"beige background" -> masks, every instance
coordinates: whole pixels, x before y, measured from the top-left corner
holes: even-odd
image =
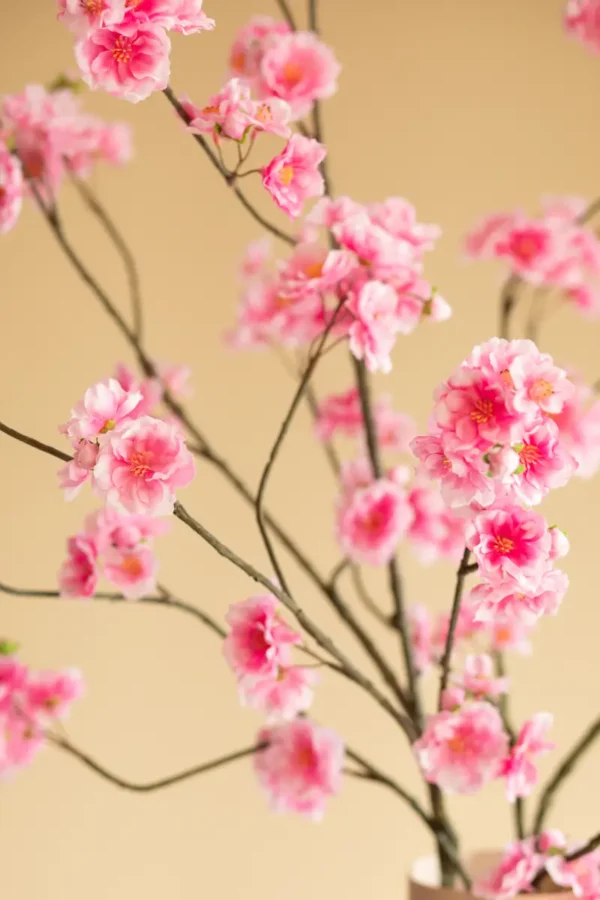
[[[454,319],[399,342],[394,372],[380,384],[424,424],[433,388],[470,349],[495,331],[500,270],[484,264],[470,268],[461,260],[461,237],[478,216],[499,207],[534,206],[543,192],[595,195],[600,191],[598,92],[600,62],[564,36],[561,25],[562,0],[370,0],[369,4],[322,0],[323,31],[344,65],[340,94],[324,108],[332,174],[337,190],[364,201],[400,192],[416,203],[422,220],[440,222],[445,234],[427,269],[454,307]],[[119,900],[200,897],[293,900],[309,897],[396,900],[404,894],[404,873],[412,857],[429,849],[429,837],[394,797],[377,788],[349,782],[321,825],[270,815],[247,762],[154,796],[123,794],[50,749],[28,770],[0,788],[0,894],[7,900]],[[149,348],[156,356],[193,364],[196,393],[191,408],[218,447],[254,485],[293,387],[274,359],[259,354],[233,355],[221,343],[237,304],[234,264],[257,229],[217,179],[196,146],[181,132],[161,95],[135,107],[104,96],[92,96],[91,109],[133,123],[138,154],[131,168],[98,173],[96,182],[142,264]],[[190,619],[161,610],[0,597],[1,631],[22,643],[24,657],[36,666],[78,665],[85,671],[89,696],[77,706],[69,730],[72,738],[119,774],[141,780],[157,777],[250,742],[259,718],[240,708],[216,640]],[[87,385],[107,375],[128,351],[59,252],[44,224],[28,206],[16,231],[0,242],[0,417],[49,441]],[[570,533],[572,586],[559,619],[544,621],[537,632],[535,658],[510,662],[518,684],[517,716],[548,708],[556,714],[556,739],[565,747],[597,711],[598,596],[597,586],[599,482],[578,482],[546,503],[546,514]],[[65,542],[91,506],[89,496],[66,506],[56,490],[54,461],[1,437],[0,578],[23,586],[53,587]],[[336,560],[331,521],[333,485],[303,416],[273,479],[271,505],[325,569]],[[18,91],[28,82],[47,81],[72,62],[70,37],[55,21],[52,0],[0,1],[0,92]],[[174,591],[218,615],[251,591],[251,585],[177,523],[161,545],[162,578]],[[317,693],[316,714],[417,790],[416,772],[399,734],[354,690],[330,677]],[[200,102],[220,84],[232,35],[252,12],[274,13],[272,0],[207,1],[207,11],[219,20],[216,33],[174,41],[173,86]],[[249,511],[210,469],[201,466],[184,503],[221,536],[263,567],[266,561]],[[565,311],[554,317],[542,335],[545,347],[592,378],[599,377],[598,328]],[[509,836],[509,813],[499,785],[478,798],[453,803],[467,845],[497,845]],[[125,284],[117,259],[67,190],[61,200],[71,232],[86,258],[126,308]],[[581,837],[598,828],[598,752],[589,754],[552,822]],[[407,551],[402,553],[411,599],[447,608],[454,579],[449,566],[421,570]],[[341,630],[296,573],[292,577],[304,605],[339,634]],[[348,384],[349,370],[341,355],[330,359],[320,378],[321,388]],[[274,219],[276,212],[253,184],[257,200]]]

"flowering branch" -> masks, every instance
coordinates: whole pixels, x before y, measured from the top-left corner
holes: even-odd
[[[266,744],[260,743],[209,761],[170,776],[151,782],[142,783],[132,782],[112,773],[87,754],[62,737],[54,735],[46,735],[49,743],[75,758],[88,768],[117,787],[136,793],[148,793],[172,786],[200,775],[253,755],[265,749]]]
[[[48,444],[44,443],[15,430],[4,423],[0,422],[0,432],[1,432],[27,445],[63,461],[68,462],[73,458],[70,455]]]
[[[308,616],[292,597],[220,541],[184,509],[180,503],[175,503],[174,515],[204,539],[217,553],[242,570],[251,578],[266,588],[293,614],[299,623],[321,648],[325,650],[335,658],[348,678],[360,686],[401,725],[407,735],[415,735],[411,721],[394,707],[372,682],[357,669],[351,661],[317,625]]]
[[[139,274],[134,256],[127,243],[105,208],[99,201],[87,183],[71,172],[71,179],[84,202],[100,223],[122,258],[128,279],[132,306],[133,332],[137,340],[141,342],[143,338],[143,310]]]
[[[291,246],[295,245],[295,239],[264,218],[248,200],[240,188],[235,184],[236,174],[228,172],[222,165],[218,158],[213,152],[205,138],[201,134],[195,134],[191,135],[201,147],[211,161],[213,165],[231,188],[242,205],[250,214],[256,222],[280,240]],[[166,87],[163,92],[182,120],[186,125],[190,124],[191,119],[170,87]]]
[[[565,861],[572,862],[585,856],[592,852],[600,846],[600,833],[598,833],[589,840],[588,842],[578,849],[566,855]]]
[[[589,727],[565,758],[549,781],[541,794],[533,827],[533,834],[539,834],[542,830],[559,788],[565,780],[571,773],[581,758],[600,734],[600,718],[597,718]]]
[[[134,351],[143,372],[149,377],[160,379],[155,366],[132,330],[127,324],[107,294],[79,257],[67,238],[56,207],[51,210],[44,203],[33,181],[31,183],[32,192],[44,217],[65,254],[83,281],[88,286]],[[213,465],[251,506],[255,507],[256,499],[254,494],[237,474],[232,469],[225,459],[218,454],[192,420],[182,405],[171,394],[163,385],[163,401],[167,407],[181,422],[197,443],[191,450]],[[313,565],[279,524],[265,511],[264,520],[302,569],[321,591],[326,592],[326,584]],[[72,458],[57,450],[53,455],[61,454],[58,458],[68,461]],[[32,446],[42,449],[34,439],[28,439]]]

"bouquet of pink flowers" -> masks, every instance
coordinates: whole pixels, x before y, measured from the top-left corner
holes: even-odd
[[[128,343],[138,368],[118,364],[63,415],[61,448],[0,423],[0,432],[62,462],[57,479],[66,501],[92,490],[99,507],[68,540],[55,590],[0,585],[5,594],[136,602],[177,609],[199,620],[222,641],[224,658],[234,675],[240,702],[265,714],[265,724],[250,746],[155,782],[137,784],[113,774],[69,739],[61,724],[84,686],[79,671],[33,672],[19,658],[15,642],[0,641],[0,775],[27,766],[48,743],[123,789],[154,791],[248,756],[272,807],[319,819],[348,776],[383,784],[403,799],[434,837],[442,885],[460,884],[478,897],[505,900],[525,891],[566,888],[585,900],[600,900],[600,835],[577,841],[546,825],[557,790],[600,731],[598,718],[560,761],[529,816],[524,803],[538,783],[537,759],[552,750],[550,712],[513,725],[504,655],[527,647],[538,620],[558,612],[569,585],[559,561],[569,552],[568,537],[537,510],[549,492],[600,469],[600,403],[595,390],[538,348],[539,328],[549,293],[589,316],[600,317],[600,241],[590,224],[600,205],[571,197],[548,198],[536,217],[519,210],[492,214],[465,238],[471,258],[504,260],[509,271],[500,296],[500,335],[476,346],[435,391],[425,434],[386,395],[373,396],[369,373],[390,371],[396,343],[422,325],[444,323],[451,307],[424,276],[424,259],[441,234],[437,225],[421,223],[411,202],[398,196],[367,204],[331,192],[320,105],[336,91],[341,65],[318,33],[316,1],[308,2],[308,28],[302,31],[284,0],[279,0],[281,19],[257,15],[239,31],[229,57],[230,77],[218,92],[197,104],[170,88],[170,32],[193,35],[215,27],[197,0],[59,0],[58,18],[74,35],[78,75],[4,97],[0,108],[0,233],[15,228],[24,198],[36,205],[58,247]],[[214,171],[266,233],[249,246],[238,273],[243,287],[236,323],[226,339],[233,348],[272,348],[295,370],[299,382],[255,490],[220,455],[187,408],[189,369],[157,362],[146,347],[137,267],[125,240],[86,179],[98,163],[125,164],[132,154],[127,126],[107,123],[86,112],[80,98],[82,83],[135,103],[161,91],[179,119],[182,140],[195,140]],[[326,574],[267,509],[265,500],[272,472],[300,405],[307,404],[340,490],[331,521],[341,552]],[[322,675],[348,679],[401,728],[427,787],[427,804],[309,714],[314,694]],[[173,517],[256,583],[256,592],[232,604],[222,624],[157,581],[158,547]],[[271,568],[265,574],[214,535],[179,499],[195,475],[196,458],[213,467],[253,508]],[[496,779],[503,781],[516,832],[495,869],[473,880],[446,806],[447,794],[474,794]],[[130,283],[131,317],[124,316],[71,242],[59,202],[63,181],[72,182],[121,255]],[[424,564],[450,559],[458,567],[447,612],[435,619],[425,606],[408,604],[397,551],[407,544]],[[379,676],[374,680],[307,612],[285,568],[290,556],[366,653]],[[321,360],[332,351],[350,357],[354,378],[347,390],[317,399],[310,381]],[[600,53],[600,0],[568,0],[565,22],[569,33]],[[260,214],[244,191],[245,178],[258,178],[278,208],[299,224],[284,231]],[[397,667],[355,610],[358,602],[400,643],[403,665]],[[362,581],[363,566],[387,570],[388,597],[376,602]],[[532,293],[527,336],[513,335],[513,311]],[[437,679],[436,705],[425,708],[423,679]],[[338,437],[355,442],[350,460],[339,454]],[[264,158],[272,139],[281,141],[276,156]]]

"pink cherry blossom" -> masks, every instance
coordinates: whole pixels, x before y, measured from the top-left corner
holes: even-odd
[[[347,308],[356,319],[350,327],[350,351],[358,359],[363,359],[370,372],[380,370],[387,373],[392,369],[390,354],[395,343],[397,331],[396,308],[396,296],[393,288],[379,281],[369,281],[347,302]]]
[[[240,697],[242,704],[265,713],[268,725],[280,721],[289,721],[310,708],[314,694],[314,687],[318,680],[318,674],[315,669],[298,666],[280,666],[276,677],[244,676],[238,682]]]
[[[531,654],[531,644],[528,637],[531,627],[530,623],[519,619],[498,616],[492,621],[485,624],[490,650],[500,652],[513,651],[524,655]]]
[[[169,522],[144,514],[136,515],[124,514],[111,507],[105,507],[92,514],[86,519],[85,528],[86,533],[93,536],[99,553],[103,554],[110,550],[117,550],[123,552],[136,550],[143,546],[150,545],[154,537],[162,535],[169,530]]]
[[[525,415],[536,416],[539,412],[555,416],[561,412],[565,403],[570,399],[574,389],[566,371],[556,366],[549,354],[531,354],[519,356],[511,365],[510,373],[515,389],[514,404],[516,409]]]
[[[71,669],[57,674],[50,672],[38,673],[28,679],[24,692],[24,708],[28,716],[36,720],[41,724],[49,725],[56,720],[64,720],[68,714],[72,703],[83,695],[84,689],[83,677],[77,669]]]
[[[144,416],[131,422],[127,422],[109,435],[111,439],[102,445],[94,471],[94,485],[98,492],[105,497],[109,505],[134,513],[146,513],[154,515],[166,515],[172,512],[175,501],[175,490],[187,486],[195,475],[194,458],[186,447],[179,427],[148,416]]]
[[[569,33],[595,54],[600,54],[600,0],[568,0],[565,11],[565,26]]]
[[[540,503],[546,494],[552,489],[566,485],[577,468],[577,463],[570,453],[561,445],[559,431],[554,422],[549,421],[540,425],[524,436],[522,441],[514,446],[519,458],[519,466],[510,479],[510,486],[517,499],[526,504],[533,505]]]
[[[496,493],[493,482],[488,476],[489,469],[481,451],[464,446],[460,439],[451,433],[443,433],[416,437],[411,443],[411,449],[420,461],[418,473],[429,479],[440,479],[441,494],[445,503],[452,508],[460,508],[476,502],[483,508],[489,507],[496,500]]]
[[[267,46],[260,62],[257,90],[262,97],[275,96],[287,102],[290,106],[295,118],[301,118],[310,111],[314,102],[331,97],[337,91],[337,78],[341,68],[331,49],[321,42],[313,32],[294,32],[279,36]]]
[[[273,243],[270,235],[267,235],[251,242],[247,246],[245,254],[239,268],[239,273],[242,281],[256,277],[263,276],[273,253]]]
[[[2,728],[2,739],[0,739],[0,775],[12,774],[15,770],[25,767],[31,763],[44,744],[44,734],[38,723],[29,720],[17,707],[4,714],[0,714],[0,724]]]
[[[385,279],[400,273],[405,276],[409,267],[413,266],[415,261],[415,251],[412,244],[394,237],[387,231],[373,222],[364,210],[343,218],[330,229],[342,247],[355,253],[359,262],[370,270],[371,277]],[[331,210],[328,217],[331,218]]]
[[[286,22],[277,20],[268,16],[254,16],[238,33],[230,53],[229,62],[232,73],[236,76],[245,78],[255,83],[260,70],[260,66],[266,49],[270,42],[279,40],[281,36],[289,34],[291,28]]]
[[[188,383],[192,373],[190,367],[180,364],[157,363],[156,367],[162,384],[167,388],[173,398],[180,400],[188,398],[193,395],[193,391]]]
[[[111,549],[107,551],[103,563],[103,574],[112,584],[119,588],[125,598],[134,599],[149,595],[155,590],[158,566],[158,562],[151,548],[147,546],[129,550]]]
[[[23,195],[23,177],[21,165],[18,159],[12,155],[0,140],[0,234],[5,234],[13,228],[17,221],[21,211]]]
[[[516,472],[522,464],[518,452],[508,445],[496,445],[489,450],[486,456],[486,460],[489,467],[489,474],[491,477],[506,481],[509,476]]]
[[[443,690],[440,696],[440,709],[444,711],[454,712],[460,708],[466,702],[466,693],[464,689],[460,687],[451,685]]]
[[[502,860],[498,866],[476,881],[473,886],[473,894],[486,900],[508,900],[520,894],[528,892],[535,877],[542,870],[544,863],[544,856],[537,851],[535,837],[507,844]]]
[[[322,299],[316,294],[308,294],[298,298],[292,298],[281,294],[279,281],[267,278],[263,280],[255,280],[250,283],[243,294],[239,309],[237,326],[227,337],[228,343],[235,348],[260,348],[271,346],[274,341],[285,347],[299,347],[309,342],[322,332],[325,320]]]
[[[75,43],[75,54],[84,81],[93,89],[102,89],[109,93],[135,103],[147,98],[152,92],[164,90],[168,85],[170,70],[170,41],[163,28],[153,24],[139,25],[135,22],[125,23],[106,28],[101,28]]]
[[[252,125],[255,133],[260,133],[273,134],[283,138],[288,139],[292,132],[290,124],[292,114],[290,106],[284,101],[275,97],[271,97],[254,104],[254,110],[252,116]]]
[[[98,437],[114,430],[117,426],[130,419],[143,398],[139,391],[126,392],[116,380],[112,378],[94,385],[86,391],[82,400],[72,409],[70,419],[59,429],[74,441],[87,440]]]
[[[452,677],[464,690],[476,699],[495,698],[508,691],[509,681],[508,677],[497,677],[494,672],[494,664],[492,658],[486,654],[468,654],[465,659],[463,672]]]
[[[61,596],[65,597],[86,598],[93,596],[96,588],[99,576],[97,562],[98,553],[96,544],[92,537],[84,535],[78,535],[69,539],[67,543],[68,556],[59,573],[58,579]]]
[[[159,379],[155,378],[147,378],[140,381],[134,372],[125,365],[121,363],[116,366],[114,377],[125,391],[129,393],[133,392],[141,394],[141,399],[136,407],[130,413],[130,418],[138,418],[145,415],[151,415],[155,407],[160,403],[163,391]]]
[[[407,611],[411,644],[415,669],[420,674],[424,673],[431,667],[432,657],[431,641],[432,637],[432,622],[430,613],[426,606],[419,604],[413,604]]]
[[[525,589],[537,586],[546,567],[551,544],[551,539],[545,519],[537,513],[515,506],[507,509],[494,509],[477,516],[467,528],[467,545],[472,551],[478,564],[480,575],[494,582],[505,580]]]
[[[344,747],[342,740],[333,732],[304,719],[297,719],[290,722],[261,730],[258,737],[259,742],[267,744],[267,748],[254,755],[254,766],[259,782],[269,797],[272,806],[276,811],[297,812],[318,821],[323,817],[328,799],[338,793],[341,787]]]
[[[549,854],[554,855],[554,852],[567,850],[567,842],[563,833],[557,829],[545,829],[537,838],[537,847],[538,851],[544,854]]]
[[[57,471],[59,488],[63,491],[65,501],[70,502],[77,496],[87,481],[91,479],[91,469],[81,467],[73,459]]]
[[[173,31],[186,35],[214,29],[215,25],[215,21],[204,13],[202,8],[203,4],[203,0],[176,0],[175,5],[175,9],[171,26]]]
[[[305,201],[310,198],[322,195],[325,186],[319,168],[327,152],[324,146],[317,141],[298,134],[293,134],[283,149],[262,171],[263,184],[278,206],[292,218],[299,217]]]
[[[538,585],[533,589],[524,591],[512,581],[494,583],[484,582],[475,586],[470,593],[470,600],[476,607],[476,616],[479,621],[492,622],[499,617],[506,619],[515,619],[531,625],[542,615],[555,615],[558,610],[567,591],[569,582],[567,575],[560,570],[551,569],[544,572]]]
[[[364,422],[359,394],[357,388],[352,388],[342,393],[329,395],[320,403],[317,414],[316,429],[317,436],[324,441],[329,441],[339,433],[349,437],[357,437],[362,431],[364,427]]]
[[[485,632],[486,625],[476,619],[476,607],[466,596],[461,603],[455,628],[453,648],[455,652],[461,649],[461,645],[472,640]],[[437,616],[432,636],[432,652],[435,659],[440,661],[444,653],[449,631],[450,613],[443,612]]]
[[[500,714],[495,707],[485,702],[472,702],[453,712],[443,711],[429,717],[424,732],[414,745],[414,752],[427,781],[436,784],[447,793],[470,794],[478,792],[485,784],[498,776],[508,749],[508,740]]]
[[[546,862],[546,870],[556,885],[569,889],[576,897],[590,899],[597,898],[600,893],[600,851],[596,850],[568,862],[562,854],[550,856]],[[575,845],[569,849],[575,851],[583,845]]]
[[[343,551],[354,562],[377,566],[388,564],[396,551],[399,542],[410,525],[412,513],[403,490],[388,479],[382,478],[367,487],[358,490],[348,498],[343,498],[338,512],[337,527],[338,538]]]
[[[80,35],[85,35],[99,28],[106,27],[120,23],[124,19],[127,4],[125,0],[58,0],[58,18],[71,30]]]
[[[369,457],[364,455],[343,462],[340,469],[340,483],[344,497],[351,502],[353,497],[358,490],[366,488],[370,486],[374,483],[374,478],[372,466]]]
[[[414,515],[407,536],[420,562],[425,565],[431,564],[440,558],[444,558],[458,562],[464,549],[466,521],[454,513],[445,503],[438,488],[425,484],[416,484],[408,490],[408,500]]]
[[[280,618],[278,600],[271,595],[260,595],[232,605],[227,615],[227,621],[230,626],[230,631],[224,642],[224,654],[230,666],[240,678],[246,676],[276,679],[281,666],[287,666],[290,661],[290,647],[301,643],[301,636],[295,632]]]
[[[550,541],[549,559],[553,561],[562,558],[568,554],[570,547],[569,541],[565,533],[556,526],[551,526],[549,530],[551,542]]]
[[[282,293],[293,297],[307,293],[325,293],[332,290],[342,281],[347,278],[356,267],[355,257],[347,251],[331,250],[314,243],[299,244],[290,259],[281,266],[279,274]]]
[[[512,408],[502,383],[491,380],[488,375],[480,370],[468,368],[463,366],[452,375],[447,384],[438,391],[433,415],[438,427],[453,434],[466,445],[480,447],[485,450],[490,444],[510,442],[517,433],[520,421],[518,413]]]
[[[375,402],[373,412],[378,441],[381,447],[398,452],[409,452],[410,444],[416,433],[416,425],[413,419],[406,414],[393,409],[391,395],[381,395]]]
[[[255,113],[255,104],[251,99],[249,86],[239,78],[231,78],[216,95],[211,96],[204,108],[198,109],[188,107],[187,112],[192,116],[188,128],[192,133],[213,135],[217,142],[222,138],[229,139],[239,142],[243,140],[247,132],[252,126]]]
[[[538,781],[538,772],[532,757],[547,753],[554,748],[554,744],[545,740],[546,733],[552,725],[553,717],[547,713],[538,713],[526,722],[521,729],[516,741],[503,765],[502,773],[506,780],[506,791],[509,802],[514,803],[517,797],[526,797],[530,795]]]
[[[436,225],[418,223],[415,207],[405,198],[394,196],[388,198],[382,203],[370,204],[367,208],[371,220],[394,237],[407,242],[413,246],[419,254],[432,249],[441,234],[441,228]]]

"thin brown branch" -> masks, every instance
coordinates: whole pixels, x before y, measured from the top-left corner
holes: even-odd
[[[227,633],[224,628],[220,625],[206,612],[174,596],[167,589],[163,589],[163,594],[156,596],[148,596],[133,600],[129,600],[119,593],[105,592],[95,593],[90,599],[94,601],[102,601],[114,603],[123,603],[130,606],[145,605],[150,605],[179,610],[196,618],[217,635],[221,638],[225,638]],[[34,598],[64,599],[58,590],[45,590],[18,588],[0,582],[0,592],[7,595]]]
[[[87,184],[71,172],[71,178],[77,190],[84,202],[99,222],[114,245],[123,262],[128,281],[132,308],[133,332],[138,342],[143,340],[143,309],[139,274],[135,258],[126,241],[107,211]]]
[[[379,690],[353,663],[304,611],[291,596],[225,545],[184,509],[180,503],[175,503],[174,515],[201,537],[220,555],[241,570],[279,599],[316,643],[338,662],[348,678],[363,688],[403,729],[410,738],[414,738],[414,730],[411,723],[404,714],[397,710]]]
[[[438,710],[442,709],[443,694],[447,687],[449,678],[456,628],[458,621],[465,581],[468,571],[470,552],[466,547],[457,571],[455,589],[444,651],[441,662],[441,672],[438,703]]]
[[[408,710],[415,723],[417,730],[421,730],[423,717],[416,673],[410,639],[410,629],[405,615],[401,577],[397,559],[393,557],[388,567],[389,584],[394,603],[394,620],[400,639],[408,681]],[[367,370],[363,363],[353,357],[353,361],[365,428],[367,446],[372,470],[375,478],[382,478],[383,470],[375,425]]]
[[[170,787],[253,755],[263,750],[267,745],[263,743],[254,745],[206,762],[158,780],[144,783],[133,782],[123,778],[111,772],[86,753],[78,748],[65,738],[54,735],[46,735],[49,743],[73,757],[101,777],[115,786],[125,790],[137,793],[149,793],[162,789]]]
[[[600,734],[600,716],[592,723],[562,761],[542,791],[539,801],[533,827],[533,834],[538,835],[542,831],[549,812],[556,798],[557,792],[574,769],[581,758],[594,742]]]
[[[564,860],[567,862],[572,862],[585,856],[597,849],[600,845],[600,833],[596,833],[588,842],[578,849],[566,855]]]
[[[41,451],[62,461],[67,462],[72,461],[72,456],[52,446],[15,430],[4,423],[0,422],[0,432],[1,432],[33,448]]]
[[[284,0],[276,0],[277,5],[283,17],[289,26],[292,31],[296,31],[296,24],[292,13],[288,3]]]
[[[284,232],[261,215],[258,211],[250,202],[242,191],[235,183],[236,176],[225,169],[204,137],[199,134],[191,134],[193,138],[199,145],[222,177],[232,190],[242,205],[257,223],[276,237],[292,247],[296,242],[292,236]],[[188,126],[191,120],[171,88],[167,87],[163,92],[184,123]]]
[[[270,452],[260,480],[256,500],[255,510],[257,523],[272,566],[283,589],[289,593],[285,577],[269,534],[264,514],[264,498],[270,475],[297,410],[301,403],[306,385],[308,384],[319,361],[321,352],[329,334],[334,326],[339,311],[344,301],[340,301],[306,366],[304,373],[299,383],[287,413],[280,427],[276,438]]]
[[[522,283],[522,279],[516,275],[511,275],[505,282],[501,293],[500,310],[500,320],[499,331],[500,337],[508,340],[510,337],[510,319],[516,307],[519,289]]]

